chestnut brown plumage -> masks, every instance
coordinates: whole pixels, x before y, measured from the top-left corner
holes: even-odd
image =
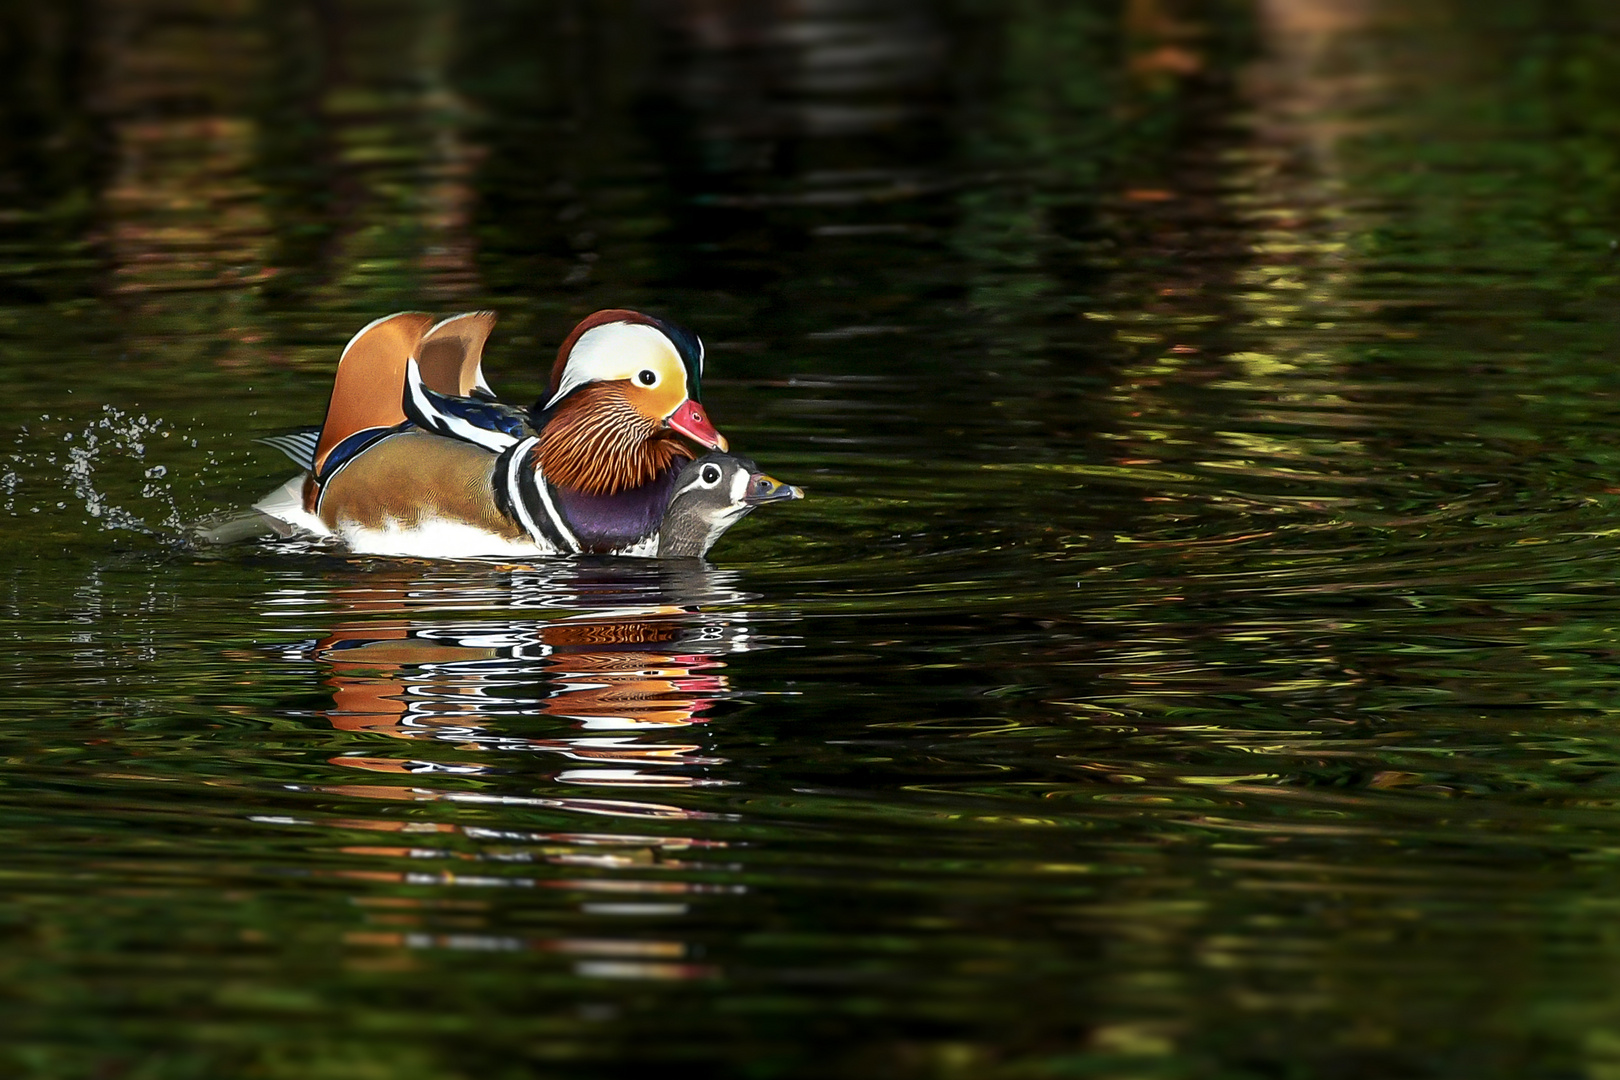
[[[568,397],[543,427],[533,456],[550,482],[590,495],[608,495],[647,484],[672,464],[692,459],[693,454],[673,431],[662,428],[633,407],[623,382],[607,382],[585,386]]]
[[[313,514],[320,487],[315,478],[323,472],[332,450],[348,437],[370,429],[387,429],[406,420],[398,393],[373,393],[376,387],[392,388],[403,382],[407,360],[415,353],[423,336],[434,323],[432,317],[421,313],[403,312],[374,321],[353,337],[340,358],[334,385],[315,451],[310,476],[303,489],[304,510]]]

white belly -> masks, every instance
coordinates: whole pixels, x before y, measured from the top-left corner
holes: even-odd
[[[396,521],[389,521],[381,528],[362,526],[351,521],[340,520],[335,534],[355,553],[404,557],[444,559],[491,557],[507,558],[557,554],[556,550],[529,540],[512,540],[460,522],[444,520],[415,521],[408,528]]]

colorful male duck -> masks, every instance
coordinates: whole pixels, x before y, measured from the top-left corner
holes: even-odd
[[[695,455],[684,440],[712,449],[728,448],[699,403],[703,348],[697,336],[662,320],[629,310],[607,310],[588,317],[564,340],[552,371],[549,394],[526,412],[496,402],[481,372],[481,354],[495,315],[479,311],[439,322],[419,313],[400,313],[376,320],[352,339],[340,359],[327,413],[321,429],[272,441],[307,469],[257,504],[255,509],[302,530],[340,539],[358,553],[427,557],[516,556],[581,552],[655,556],[660,524],[682,468]]]

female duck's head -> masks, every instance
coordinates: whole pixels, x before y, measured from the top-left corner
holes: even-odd
[[[804,498],[802,489],[781,482],[761,472],[752,460],[727,453],[708,453],[688,464],[678,476],[659,529],[659,556],[664,558],[703,557],[726,530],[761,504]]]

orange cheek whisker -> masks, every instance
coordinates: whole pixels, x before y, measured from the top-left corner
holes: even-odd
[[[687,449],[658,430],[656,423],[643,416],[613,383],[584,388],[545,427],[535,457],[549,479],[563,486],[590,494],[610,494],[647,483],[672,462],[691,456]]]

